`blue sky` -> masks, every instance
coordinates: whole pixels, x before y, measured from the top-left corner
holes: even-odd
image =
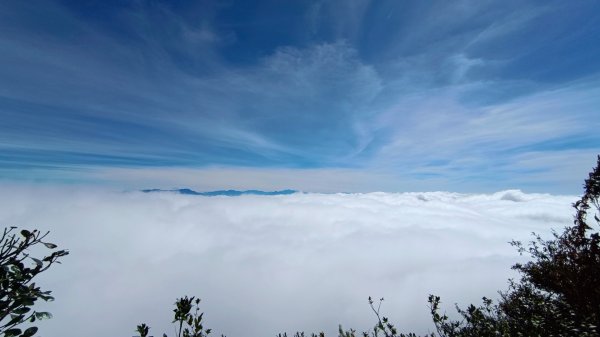
[[[4,1],[0,3],[0,170],[2,181],[68,183],[89,183],[130,188],[163,187],[297,189],[311,191],[412,191],[443,190],[477,192],[516,188],[535,192],[578,193],[600,150],[600,1],[105,1],[97,1]]]

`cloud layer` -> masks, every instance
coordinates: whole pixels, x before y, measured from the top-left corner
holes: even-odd
[[[201,296],[207,325],[229,336],[271,336],[278,332],[299,330],[335,332],[338,323],[361,330],[370,328],[374,321],[366,302],[367,296],[386,297],[382,310],[404,329],[422,333],[431,330],[425,299],[429,293],[442,295],[449,312],[454,301],[462,305],[478,301],[481,296],[495,296],[497,290],[505,289],[507,277],[514,276],[509,267],[520,258],[508,242],[512,239],[528,240],[531,231],[547,235],[551,228],[559,229],[571,223],[571,204],[576,197],[524,193],[514,190],[488,194],[427,193],[299,194],[284,196],[201,197],[163,193],[113,192],[100,189],[4,185],[0,192],[0,223],[51,231],[52,241],[72,251],[62,264],[45,273],[39,283],[54,291],[56,301],[43,306],[54,314],[54,318],[39,325],[46,336],[131,336],[137,323],[148,322],[155,336],[173,332],[170,322],[172,304],[177,296],[188,295]]]

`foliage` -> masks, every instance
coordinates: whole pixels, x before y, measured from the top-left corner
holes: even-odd
[[[21,229],[20,233],[16,233],[16,227],[5,228],[0,239],[1,244],[0,251],[0,334],[5,337],[17,336],[24,337],[33,336],[39,328],[32,326],[22,331],[18,326],[27,322],[32,323],[39,319],[50,318],[50,313],[31,310],[37,300],[50,301],[54,298],[50,295],[51,291],[44,291],[32,281],[39,274],[47,270],[53,263],[60,263],[58,259],[68,254],[67,250],[54,250],[58,247],[54,244],[44,241],[48,233],[43,234],[37,230],[30,231]],[[40,259],[30,256],[28,251],[36,246],[42,246],[53,251],[51,254]],[[30,266],[25,262],[32,262]]]
[[[199,307],[200,299],[198,298],[185,296],[185,297],[177,299],[175,303],[174,315],[174,319],[172,323],[175,323],[177,327],[177,332],[176,330],[177,337],[206,337],[211,333],[211,329],[205,329],[202,322],[204,313],[201,313]],[[139,333],[141,337],[148,337],[149,327],[143,323],[138,325],[136,331]],[[163,333],[163,337],[167,337],[167,335]]]
[[[544,240],[534,233],[534,238],[526,248],[518,241],[511,242],[521,254],[526,253],[533,258],[530,262],[512,266],[522,274],[519,282],[510,281],[508,291],[501,293],[501,300],[494,306],[491,300],[484,298],[482,306],[476,307],[472,305],[465,310],[457,309],[463,321],[450,321],[447,316],[439,314],[440,297],[430,296],[431,314],[439,335],[443,337],[468,336],[600,336],[600,235],[598,231],[600,223],[599,213],[600,183],[600,156],[598,156],[598,164],[585,181],[583,197],[574,204],[575,211],[574,226],[566,227],[562,235],[554,232],[551,240]],[[593,217],[595,224],[591,224],[589,217]]]
[[[561,302],[573,317],[574,323],[582,327],[592,325],[597,326],[596,333],[600,335],[600,235],[598,231],[600,220],[598,212],[600,208],[599,202],[600,194],[600,156],[598,156],[598,165],[590,174],[584,185],[584,193],[581,199],[574,204],[576,212],[573,226],[566,228],[562,234],[553,233],[553,239],[546,241],[537,236],[530,246],[528,252],[535,260],[524,264],[518,264],[513,267],[523,274],[522,284],[530,285],[551,296],[552,300]],[[514,243],[523,253],[525,250],[520,243]],[[589,217],[593,217],[595,224],[591,224]]]
[[[406,334],[402,333],[398,333],[397,328],[390,322],[388,318],[380,314],[381,305],[385,298],[380,298],[379,302],[376,310],[375,308],[373,299],[370,296],[368,299],[370,307],[377,319],[377,322],[373,328],[373,330],[369,332],[363,332],[362,335],[364,337],[377,337],[381,336],[386,337],[417,337],[414,333],[410,333]],[[348,332],[343,332],[340,325],[340,337],[355,337],[352,329],[349,335]]]
[[[176,333],[178,337],[206,337],[211,333],[211,329],[204,329],[202,322],[203,314],[199,312],[199,307],[200,299],[190,298],[186,297],[175,300],[174,319],[172,323],[175,323],[177,327]],[[381,298],[377,309],[375,309],[374,302],[369,296],[369,304],[377,318],[377,322],[372,331],[368,332],[364,332],[359,336],[366,337],[418,337],[412,333],[406,334],[398,333],[397,329],[391,324],[387,318],[380,315],[380,308],[384,298]],[[144,323],[137,326],[136,331],[141,337],[148,337],[150,327]],[[357,337],[357,331],[352,329],[345,331],[341,325],[339,327],[339,337]],[[325,332],[311,333],[310,337],[325,337]],[[309,337],[304,332],[297,332],[292,335],[294,337]],[[288,337],[288,333],[279,333],[275,337]],[[192,304],[195,303],[195,312],[191,314]],[[432,334],[424,337],[435,337]],[[164,333],[162,337],[168,337]],[[221,337],[226,337],[222,334]]]
[[[325,337],[325,334],[322,332],[318,333],[320,334],[312,333],[311,333],[310,337]],[[295,337],[307,337],[304,332],[297,332],[292,336]],[[276,336],[279,337],[288,337],[287,333],[280,333]]]

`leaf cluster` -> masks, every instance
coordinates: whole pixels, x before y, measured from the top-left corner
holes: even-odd
[[[175,305],[173,323],[177,325],[176,333],[177,337],[206,337],[211,333],[211,329],[204,328],[203,319],[204,313],[200,311],[199,305],[201,300],[198,298],[185,296],[176,300]],[[136,330],[140,335],[140,337],[147,337],[149,332],[149,326],[143,323],[138,325]],[[163,333],[163,337],[167,337],[167,335]]]
[[[47,270],[53,263],[61,263],[57,260],[69,254],[67,250],[54,250],[58,247],[52,243],[44,241],[48,233],[43,234],[37,230],[22,230],[17,234],[16,227],[4,228],[0,240],[0,334],[5,337],[32,337],[39,329],[33,325],[23,331],[18,326],[26,322],[32,323],[40,319],[52,317],[49,312],[38,312],[32,309],[37,300],[52,301],[51,292],[43,290],[32,281],[37,275]],[[29,251],[32,247],[40,245],[52,251],[51,254],[40,259],[29,255]]]
[[[458,321],[449,320],[447,316],[439,314],[440,297],[430,296],[429,301],[433,320],[440,337],[486,336],[600,336],[600,235],[598,231],[600,226],[599,210],[600,212],[600,155],[597,164],[585,182],[583,195],[573,206],[575,210],[574,223],[559,234],[554,231],[551,239],[545,240],[533,232],[533,240],[526,246],[517,241],[510,242],[522,254],[527,254],[533,259],[525,264],[515,264],[512,268],[520,272],[521,278],[517,281],[510,280],[508,291],[501,292],[498,304],[494,305],[491,300],[484,298],[481,306],[470,305],[466,310],[456,308],[462,319]]]

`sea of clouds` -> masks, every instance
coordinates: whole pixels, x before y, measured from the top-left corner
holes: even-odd
[[[92,188],[6,185],[0,190],[0,224],[51,231],[50,240],[72,253],[40,277],[39,284],[53,291],[56,301],[39,306],[54,313],[54,318],[38,324],[42,336],[133,337],[136,324],[146,321],[151,327],[151,336],[175,335],[171,322],[173,302],[183,295],[199,295],[207,327],[231,337],[263,337],[286,331],[324,331],[334,337],[338,324],[361,331],[371,328],[376,320],[367,303],[367,296],[385,297],[381,311],[404,331],[427,332],[433,329],[428,312],[427,297],[430,293],[441,295],[444,307],[452,313],[454,303],[464,306],[485,296],[496,298],[498,290],[506,290],[508,278],[517,276],[509,266],[524,259],[507,243],[513,239],[529,241],[531,231],[545,236],[572,223],[572,204],[578,197],[504,191],[492,194],[460,194],[444,192],[414,193],[316,194],[308,193],[274,196],[206,197],[168,193],[115,192]]]

